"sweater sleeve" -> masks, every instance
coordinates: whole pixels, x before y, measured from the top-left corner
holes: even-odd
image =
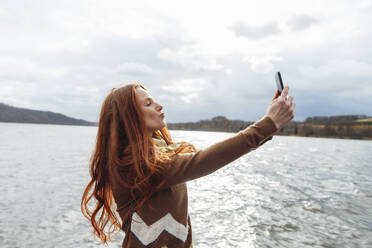
[[[173,157],[170,165],[164,176],[165,184],[163,188],[195,179],[209,174],[228,164],[252,150],[254,150],[267,141],[271,139],[273,134],[277,129],[271,118],[266,116],[260,120],[233,136],[199,151],[194,153],[190,153],[178,154]]]

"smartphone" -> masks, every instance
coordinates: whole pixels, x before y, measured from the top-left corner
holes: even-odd
[[[275,77],[277,88],[280,92],[280,93],[282,92],[284,88],[282,78],[280,72],[277,72],[275,75]]]

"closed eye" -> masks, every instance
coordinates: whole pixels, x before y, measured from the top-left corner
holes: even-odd
[[[151,98],[146,98],[146,106],[150,106],[152,102],[153,104],[154,100]]]

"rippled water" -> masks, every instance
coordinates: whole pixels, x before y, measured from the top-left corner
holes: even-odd
[[[210,175],[187,183],[189,192],[189,208],[193,230],[194,246],[199,248],[212,247],[372,247],[372,141],[291,137],[275,137],[270,142]],[[8,248],[21,247],[105,247],[92,239],[90,226],[80,213],[80,201],[83,189],[88,181],[88,160],[93,148],[97,127],[90,127],[0,123],[0,180],[2,188],[0,206],[0,247]],[[231,136],[231,133],[171,131],[175,140],[183,140],[191,142],[200,149]],[[119,247],[124,234],[119,234],[109,247]]]

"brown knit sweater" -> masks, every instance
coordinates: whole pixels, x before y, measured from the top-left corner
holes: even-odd
[[[194,153],[177,154],[172,159],[172,163],[164,178],[167,184],[159,191],[155,192],[149,200],[141,209],[139,213],[130,211],[133,207],[133,203],[128,189],[120,187],[118,183],[112,182],[114,198],[117,206],[117,210],[123,222],[122,228],[125,233],[125,237],[121,247],[127,248],[132,247],[187,248],[192,247],[192,232],[190,218],[188,214],[188,200],[186,182],[209,174],[237,159],[250,151],[255,149],[271,138],[274,132],[277,131],[275,124],[269,117],[265,117],[233,136],[199,151]]]

